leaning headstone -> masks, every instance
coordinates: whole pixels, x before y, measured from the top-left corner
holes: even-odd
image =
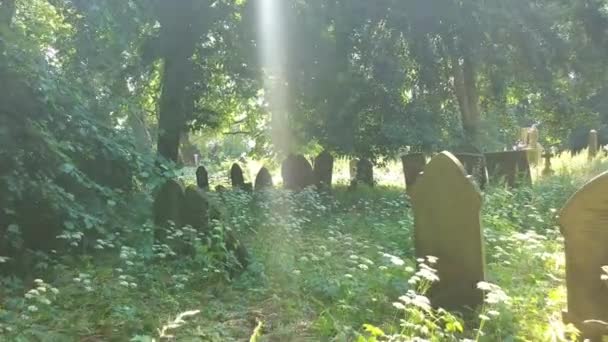
[[[196,176],[197,186],[201,189],[208,190],[209,188],[209,184],[208,173],[204,166],[199,166],[196,171]]]
[[[559,220],[561,231],[565,240],[567,297],[568,309],[563,314],[564,322],[573,324],[583,333],[584,337],[596,341],[601,341],[601,334],[608,334],[608,329],[603,325],[592,322],[588,320],[608,322],[608,285],[601,279],[602,267],[608,265],[608,172],[604,172],[580,188],[568,201],[560,213]]]
[[[588,140],[588,157],[590,160],[594,158],[597,154],[598,150],[598,134],[596,130],[590,130]]]
[[[528,161],[528,150],[519,150],[517,151],[507,151],[487,153],[484,154],[486,162],[490,182],[498,182],[503,181],[507,183],[510,187],[514,187],[519,184],[532,184],[531,178],[530,167]]]
[[[273,186],[273,182],[272,177],[270,173],[266,167],[262,167],[259,171],[255,179],[255,183],[254,187],[256,191],[272,188]]]
[[[415,240],[416,257],[421,258],[433,256],[438,258],[437,270],[440,281],[434,284],[431,290],[431,303],[443,308],[454,309],[477,306],[483,303],[483,294],[477,287],[477,283],[484,280],[484,258],[483,237],[480,220],[481,194],[458,160],[450,152],[442,152],[431,159],[412,190],[411,195],[414,214]]]
[[[302,155],[295,155],[291,154],[286,158],[282,164],[281,173],[283,178],[284,186],[287,189],[295,191],[299,191],[309,186],[314,185],[314,177],[312,167],[306,158]]]
[[[230,173],[231,182],[233,190],[234,189],[244,189],[245,182],[242,169],[241,168],[237,163],[234,163],[231,168]]]
[[[373,164],[368,159],[362,158],[357,162],[356,175],[356,181],[373,187],[374,185],[373,168]]]
[[[477,153],[454,153],[453,155],[460,161],[468,175],[471,175],[477,183],[480,189],[484,189],[486,184],[488,180],[488,176],[487,171],[485,158],[483,154]]]
[[[186,189],[182,204],[181,215],[182,215],[181,222],[185,225],[189,225],[199,231],[206,232],[209,224],[209,203],[205,194],[202,190],[194,186],[188,186]]]
[[[423,170],[426,164],[426,160],[423,153],[411,153],[402,156],[402,165],[405,178],[406,189],[407,193],[411,191],[418,177]]]
[[[154,217],[154,222],[156,226],[155,233],[155,238],[158,240],[163,240],[166,236],[165,229],[170,222],[173,222],[178,227],[182,225],[181,216],[181,208],[184,196],[184,189],[182,184],[176,180],[170,179],[163,184],[155,195],[153,207]]]
[[[315,182],[319,190],[331,190],[334,159],[332,155],[326,151],[322,151],[317,157],[314,162],[314,166],[313,171],[315,179]]]

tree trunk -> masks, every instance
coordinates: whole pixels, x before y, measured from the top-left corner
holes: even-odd
[[[454,80],[454,90],[459,106],[464,133],[467,140],[473,143],[477,142],[478,138],[479,128],[481,119],[479,107],[479,98],[476,83],[476,75],[473,63],[469,57],[464,57],[461,64],[460,58],[452,58],[452,72]]]
[[[194,105],[192,94],[193,88],[192,76],[194,72],[191,58],[194,54],[196,41],[194,5],[192,0],[162,1],[161,16],[161,40],[164,62],[162,80],[162,87],[159,110],[159,129],[157,146],[159,155],[178,163],[180,138],[185,129],[186,120],[193,115]]]
[[[3,27],[9,27],[11,23],[16,10],[15,1],[16,0],[0,0],[0,28]]]

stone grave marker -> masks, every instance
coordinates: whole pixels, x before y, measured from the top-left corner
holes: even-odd
[[[350,159],[349,162],[349,175],[350,179],[349,179],[351,182],[355,180],[356,178],[357,162],[359,161],[356,159]]]
[[[595,341],[601,341],[601,334],[608,334],[608,329],[603,325],[587,321],[592,320],[608,322],[608,285],[601,279],[602,267],[608,265],[608,172],[604,172],[580,188],[567,202],[560,212],[559,221],[561,232],[565,239],[567,297],[567,309],[563,314],[564,322],[573,324],[582,332],[585,337]]]
[[[208,173],[205,167],[203,166],[199,166],[196,171],[196,176],[197,186],[201,189],[208,190],[209,188],[209,184]]]
[[[182,184],[178,181],[173,179],[169,179],[160,187],[155,196],[153,206],[154,218],[154,222],[156,226],[155,233],[155,238],[158,240],[164,240],[165,236],[165,229],[170,221],[174,223],[178,228],[182,225],[181,216],[181,208],[184,196],[184,189]]]
[[[423,153],[411,153],[402,156],[402,165],[405,178],[406,190],[409,193],[412,189],[418,177],[423,170],[426,164],[426,159]]]
[[[373,164],[368,159],[362,158],[357,162],[356,173],[356,181],[367,185],[373,187],[374,185],[373,168]]]
[[[528,160],[531,165],[537,165],[540,160],[541,155],[542,151],[542,147],[539,143],[539,132],[536,127],[532,127],[529,129],[528,142]]]
[[[480,212],[482,199],[477,187],[466,173],[460,162],[450,153],[445,151],[435,155],[427,165],[411,191],[412,204],[414,213],[415,239],[416,257],[434,256],[438,258],[437,268],[440,281],[434,284],[430,292],[431,304],[448,309],[455,309],[467,307],[474,307],[483,303],[483,293],[477,287],[477,283],[484,280],[485,265],[484,256],[483,237],[480,220]]]
[[[467,173],[469,175],[473,176],[473,178],[477,183],[480,189],[484,189],[486,184],[488,180],[488,175],[487,171],[485,158],[483,154],[479,153],[454,153],[453,155],[459,160]]]
[[[243,190],[245,187],[245,182],[243,172],[240,166],[236,163],[234,163],[231,168],[230,173],[231,182],[233,190],[234,189],[239,189]]]
[[[206,232],[209,224],[209,203],[204,192],[195,186],[188,186],[185,191],[182,204],[181,215],[182,216],[181,220],[183,225],[189,225],[201,232]]]
[[[284,161],[282,164],[281,172],[285,188],[294,191],[299,191],[309,186],[314,185],[314,177],[312,167],[306,158],[302,155],[296,155],[290,154]]]
[[[254,188],[257,191],[265,189],[273,188],[273,182],[272,177],[270,173],[266,167],[262,167],[259,171],[255,179],[255,183]]]
[[[315,183],[319,190],[331,190],[332,184],[333,169],[334,159],[332,155],[326,151],[322,151],[317,157],[314,162],[314,166],[313,171],[315,179]]]
[[[544,167],[542,171],[542,175],[545,176],[549,176],[555,173],[552,169],[551,160],[554,156],[554,155],[550,149],[548,149],[543,153],[542,157],[544,158]]]
[[[588,156],[589,160],[593,159],[597,154],[598,150],[598,134],[596,130],[590,130],[588,138]]]
[[[507,151],[487,153],[484,154],[490,182],[499,182],[504,181],[511,187],[515,187],[518,183],[531,184],[531,174],[528,159],[528,150],[520,150],[516,151]]]

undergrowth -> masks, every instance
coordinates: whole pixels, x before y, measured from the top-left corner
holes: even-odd
[[[213,223],[218,232],[232,230],[248,248],[252,259],[249,268],[243,274],[232,274],[222,244],[201,240],[187,227],[173,229],[175,239],[187,239],[196,252],[186,257],[166,246],[152,244],[151,224],[125,224],[120,233],[100,237],[91,251],[71,256],[50,254],[39,258],[30,278],[0,277],[0,339],[14,341],[117,341],[208,340],[301,341],[334,340],[338,341],[461,340],[485,341],[512,340],[556,341],[571,338],[574,329],[561,324],[560,312],[565,306],[563,240],[556,225],[556,215],[570,194],[606,164],[598,159],[590,168],[537,179],[533,187],[514,189],[492,187],[485,190],[482,211],[488,279],[478,285],[486,294],[485,304],[474,313],[462,314],[433,308],[425,294],[431,282],[438,281],[433,268],[442,261],[434,258],[415,260],[412,237],[413,221],[409,200],[401,187],[381,184],[373,188],[361,187],[351,192],[344,186],[337,186],[331,195],[318,193],[310,189],[297,193],[275,190],[252,194],[239,191],[227,192],[216,198],[222,219]]]

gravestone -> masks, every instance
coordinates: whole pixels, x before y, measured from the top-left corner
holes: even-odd
[[[244,190],[245,186],[245,182],[242,169],[241,168],[237,163],[234,163],[231,168],[230,173],[231,182],[233,190],[234,189],[239,189]]]
[[[165,236],[165,228],[170,220],[172,222],[178,227],[182,226],[181,215],[181,208],[184,197],[184,189],[182,184],[178,180],[170,179],[164,183],[156,193],[153,206],[154,218],[154,222],[156,226],[155,233],[155,238],[158,240],[164,240]]]
[[[273,182],[272,177],[270,173],[266,167],[262,167],[259,171],[255,179],[255,183],[254,188],[257,191],[265,189],[268,189],[273,187]]]
[[[317,157],[314,162],[314,167],[313,171],[316,185],[319,190],[331,190],[332,184],[332,179],[334,159],[332,155],[326,151],[322,151]]]
[[[531,165],[535,165],[539,162],[542,151],[542,148],[539,143],[539,132],[536,127],[532,127],[529,129],[528,140],[528,160]]]
[[[423,153],[411,153],[402,156],[402,165],[405,178],[406,190],[409,193],[412,189],[418,177],[423,170],[426,164],[426,160]]]
[[[412,204],[414,213],[415,239],[416,257],[434,256],[438,258],[437,270],[440,281],[434,284],[430,293],[431,303],[443,308],[454,309],[477,306],[483,303],[483,294],[477,287],[477,283],[484,280],[484,257],[483,238],[480,221],[481,194],[458,160],[450,153],[444,151],[433,157],[427,165],[411,191]]]
[[[605,282],[601,280],[602,267],[608,264],[608,172],[604,172],[580,188],[568,201],[560,213],[559,220],[560,228],[565,240],[566,268],[567,302],[567,311],[564,311],[563,317],[565,322],[574,324],[585,336],[593,341],[601,341],[601,335],[608,333],[605,326],[584,321],[591,320],[596,320],[608,322],[608,287]]]
[[[590,130],[588,138],[588,156],[589,160],[593,159],[597,154],[598,150],[598,134],[596,130]]]
[[[483,154],[479,153],[454,153],[453,155],[459,160],[467,173],[469,175],[473,176],[473,178],[477,183],[480,189],[484,189],[486,184],[488,180],[488,176],[487,171],[485,158]]]
[[[285,188],[294,191],[299,191],[309,186],[314,185],[314,177],[312,167],[306,158],[302,155],[296,155],[290,154],[284,161],[282,164],[281,172]]]
[[[196,176],[197,186],[201,189],[208,190],[209,188],[209,184],[208,173],[204,166],[199,166],[196,171]]]
[[[543,157],[545,162],[544,164],[544,168],[542,172],[543,177],[544,176],[549,176],[553,174],[554,172],[552,169],[551,162],[551,158],[555,156],[554,155],[550,150],[548,150],[541,156]]]
[[[373,187],[374,185],[373,168],[373,164],[368,159],[362,158],[357,162],[356,173],[356,181],[367,185]]]
[[[351,182],[355,180],[356,178],[357,165],[358,161],[357,159],[350,159],[349,162],[349,179]]]
[[[205,194],[203,191],[195,186],[188,186],[185,191],[182,204],[181,213],[181,221],[183,225],[189,225],[199,231],[204,232],[208,231],[209,219],[209,203]]]
[[[514,187],[518,184],[532,184],[531,178],[530,167],[528,161],[528,150],[519,150],[517,151],[507,151],[487,153],[484,154],[490,182],[495,182],[495,183],[503,181],[507,183],[510,187]]]

